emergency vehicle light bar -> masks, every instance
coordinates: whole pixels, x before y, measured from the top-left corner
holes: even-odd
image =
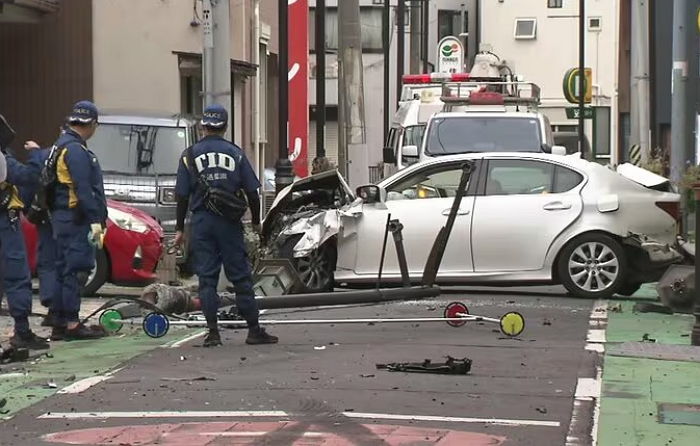
[[[403,75],[402,79],[403,85],[416,84],[426,84],[446,82],[461,82],[470,80],[471,78],[469,73],[432,73],[428,74],[421,74]]]
[[[540,103],[541,90],[536,84],[529,82],[490,82],[471,82],[449,83],[443,84],[443,91],[441,99],[444,103],[468,105],[481,105],[499,103],[492,95],[486,95],[486,93],[495,93],[503,96],[503,104],[508,105],[536,105]],[[519,94],[524,91],[528,91],[530,96],[524,97]],[[525,90],[520,87],[527,87]]]

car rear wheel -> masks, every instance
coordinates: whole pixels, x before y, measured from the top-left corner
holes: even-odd
[[[623,248],[612,238],[603,234],[585,234],[573,240],[566,245],[560,254],[557,267],[561,282],[573,296],[588,298],[608,298],[621,291],[625,283],[626,265]]]
[[[95,266],[91,272],[86,283],[81,292],[81,296],[88,297],[94,296],[97,292],[107,281],[109,270],[109,262],[106,253],[103,249],[96,250],[96,259]]]

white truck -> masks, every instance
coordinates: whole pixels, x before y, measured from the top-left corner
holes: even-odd
[[[504,62],[492,53],[486,52],[478,54],[471,73],[439,73],[405,76],[399,108],[394,117],[384,150],[385,175],[429,157],[452,154],[474,152],[538,152],[566,154],[566,147],[556,146],[548,117],[537,110],[540,100],[540,88],[533,83],[518,81]]]

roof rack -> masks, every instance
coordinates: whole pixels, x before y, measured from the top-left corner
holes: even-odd
[[[451,82],[443,84],[441,100],[449,107],[453,106],[476,105],[508,105],[525,106],[529,108],[536,108],[540,103],[541,91],[539,86],[531,82],[501,81],[481,81],[475,80],[467,82]],[[501,99],[493,99],[500,94]],[[530,96],[523,96],[527,92]]]

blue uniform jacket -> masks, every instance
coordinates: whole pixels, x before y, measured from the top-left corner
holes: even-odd
[[[23,209],[25,206],[19,191],[18,187],[32,187],[38,179],[41,167],[41,160],[39,152],[35,150],[29,153],[29,158],[27,164],[23,164],[10,155],[6,155],[7,173],[6,181],[0,184],[0,187],[4,188],[11,187],[13,191],[11,200],[8,206],[9,209]]]
[[[59,151],[58,161],[56,166],[57,182],[52,208],[54,210],[68,209],[79,211],[86,223],[104,223],[107,218],[107,210],[103,184],[102,172],[96,156],[87,147],[86,142],[76,133],[68,128],[59,138],[55,144]]]
[[[256,192],[260,186],[259,182],[251,166],[242,149],[221,137],[212,135],[204,138],[191,148],[196,171],[203,176],[209,185],[227,190],[234,193],[242,190],[246,192]],[[194,212],[204,209],[203,198],[203,189],[191,172],[188,168],[188,163],[184,151],[179,163],[176,186],[176,194],[182,198],[190,197],[189,204],[190,210]]]
[[[25,210],[28,210],[36,194],[38,188],[39,182],[39,177],[34,181],[30,184],[24,185],[19,187],[20,195],[25,207]],[[39,171],[43,167],[50,153],[51,148],[43,148],[39,150],[33,150],[32,152],[37,158],[39,165]]]

